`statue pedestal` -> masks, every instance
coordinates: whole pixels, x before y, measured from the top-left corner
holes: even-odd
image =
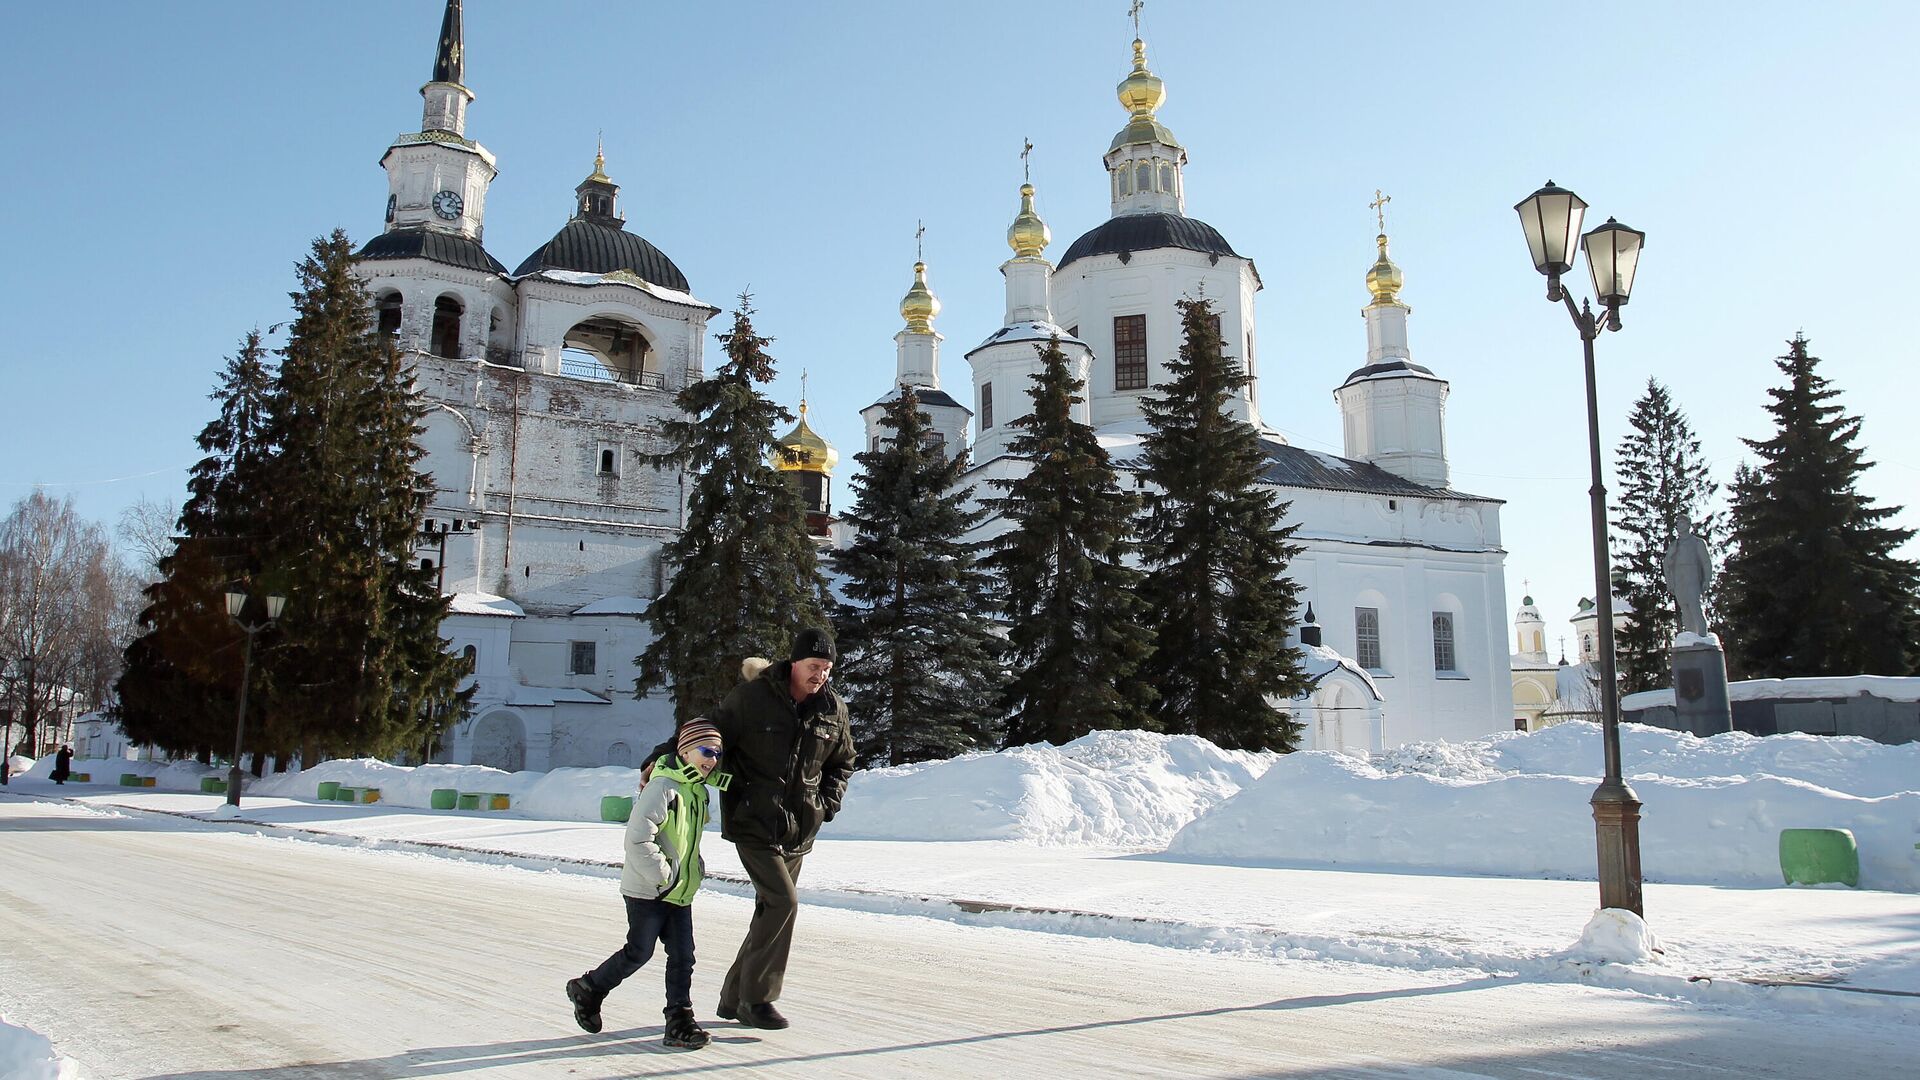
[[[1724,655],[1716,637],[1683,633],[1676,638],[1671,652],[1677,726],[1698,736],[1708,736],[1733,730]]]

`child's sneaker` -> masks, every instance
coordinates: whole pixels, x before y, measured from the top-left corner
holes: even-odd
[[[599,1033],[602,1029],[601,1005],[605,996],[595,992],[580,978],[573,978],[566,983],[566,993],[573,1006],[574,1016],[578,1025],[589,1033]]]
[[[690,1007],[680,1007],[667,1009],[663,1044],[668,1047],[690,1049],[701,1049],[710,1043],[710,1034],[698,1025]]]

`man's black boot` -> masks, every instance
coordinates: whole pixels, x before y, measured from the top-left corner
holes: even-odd
[[[740,1007],[739,1021],[746,1026],[762,1029],[784,1029],[789,1027],[789,1022],[771,1003],[746,1004]]]

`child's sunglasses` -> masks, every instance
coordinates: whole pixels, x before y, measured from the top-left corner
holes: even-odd
[[[707,759],[714,760],[722,759],[723,753],[721,749],[706,745],[701,745],[694,748],[699,755]]]

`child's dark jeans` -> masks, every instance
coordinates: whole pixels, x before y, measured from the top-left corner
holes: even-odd
[[[628,913],[628,933],[625,945],[583,978],[589,988],[604,996],[643,966],[652,956],[656,941],[665,947],[666,957],[665,986],[667,1008],[691,1008],[691,980],[694,963],[694,944],[692,908],[659,900],[623,896]]]

